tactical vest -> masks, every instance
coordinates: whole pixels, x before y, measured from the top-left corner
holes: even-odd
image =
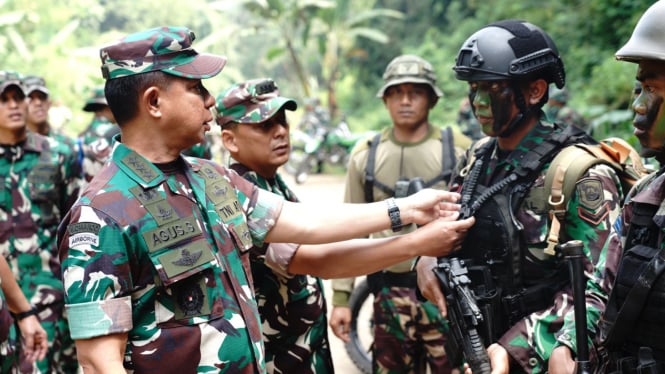
[[[568,273],[562,261],[554,257],[549,262],[526,273],[525,261],[540,263],[531,259],[527,246],[521,234],[522,227],[513,215],[523,203],[538,175],[563,147],[581,140],[571,129],[553,135],[529,151],[514,170],[502,180],[490,186],[482,186],[477,181],[479,175],[484,173],[497,140],[492,139],[479,146],[474,153],[461,193],[463,210],[466,200],[472,205],[471,213],[477,220],[469,231],[460,250],[455,256],[464,260],[468,267],[473,289],[487,322],[480,333],[486,342],[496,341],[508,328],[527,315],[550,306],[554,294],[568,283]]]
[[[665,363],[665,327],[662,317],[665,306],[665,249],[656,248],[663,239],[660,228],[653,219],[660,206],[643,202],[632,202],[633,213],[625,241],[625,246],[613,290],[601,326],[601,334],[603,345],[612,355],[614,362],[610,363],[619,369],[628,362],[638,364],[640,347],[649,347],[653,358],[658,361],[662,367]],[[623,360],[623,364],[616,364]]]
[[[374,174],[375,168],[375,162],[377,149],[381,139],[381,133],[377,133],[369,143],[369,147],[368,156],[365,168],[364,196],[366,202],[375,202],[374,197],[373,188],[375,187],[387,194],[389,196],[395,196],[395,190],[376,179]],[[424,182],[423,188],[431,187],[440,181],[444,181],[449,182],[456,164],[455,148],[453,140],[452,128],[446,127],[441,129],[442,158],[441,173],[432,179]]]

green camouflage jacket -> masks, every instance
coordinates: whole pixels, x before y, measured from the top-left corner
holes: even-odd
[[[279,196],[260,190],[236,174],[203,159],[181,158],[178,171],[167,173],[117,141],[111,159],[84,191],[81,198],[61,224],[58,239],[72,338],[81,339],[128,332],[124,366],[130,371],[143,372],[152,371],[186,373],[203,372],[252,373],[265,371],[259,315],[251,287],[247,251],[253,246],[262,246],[266,234],[273,226],[283,201]]]
[[[56,249],[56,233],[59,222],[78,196],[79,190],[82,183],[80,169],[73,151],[70,147],[51,138],[42,136],[28,131],[26,140],[14,146],[0,146],[0,174],[3,181],[0,185],[0,251],[5,257],[27,299],[38,309],[46,304],[63,303],[63,291]]]
[[[254,288],[263,327],[263,338],[266,350],[266,363],[274,372],[313,373],[321,374],[334,372],[327,332],[327,322],[325,298],[321,279],[310,275],[290,274],[286,271],[287,264],[281,264],[274,259],[286,258],[290,260],[300,245],[281,243],[272,243],[262,248],[256,248],[250,252],[253,281]],[[231,163],[231,168],[262,189],[267,190],[282,196],[289,201],[298,201],[295,195],[286,185],[279,174],[272,180],[268,180],[238,163]],[[275,256],[277,251],[282,256]]]

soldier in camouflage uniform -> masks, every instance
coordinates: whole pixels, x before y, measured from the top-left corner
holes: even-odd
[[[370,156],[371,146],[366,142],[361,142],[352,151],[346,178],[345,202],[356,203],[378,201],[405,193],[403,186],[416,178],[420,178],[424,184],[440,189],[446,189],[455,161],[471,142],[461,134],[452,135],[444,142],[442,130],[427,121],[429,113],[443,93],[436,85],[436,76],[431,64],[418,56],[404,55],[395,58],[389,63],[383,75],[384,84],[376,95],[384,101],[393,123],[382,131],[374,156]],[[389,373],[424,373],[423,363],[425,358],[433,373],[444,373],[452,371],[443,348],[445,340],[446,323],[433,304],[416,299],[416,272],[411,270],[412,259],[367,276],[368,282],[374,296],[373,320],[374,332],[374,342],[372,347],[374,372]],[[351,319],[349,298],[354,286],[354,278],[333,280],[333,308],[329,324],[336,336],[348,342]],[[402,234],[388,230],[371,235],[373,237],[390,237]],[[368,166],[370,157],[375,157],[374,166]],[[416,228],[406,227],[404,233]],[[372,192],[370,197],[367,192],[368,187]],[[389,188],[380,188],[378,183]],[[375,173],[371,179],[368,173]]]
[[[18,285],[4,257],[0,256],[0,373],[34,372],[33,364],[37,360],[42,360],[45,356],[48,349],[48,341],[46,332],[41,325],[36,315],[36,310],[31,306]],[[19,362],[23,362],[23,366],[19,367]]]
[[[403,260],[416,252],[447,253],[457,245],[466,226],[456,220],[455,204],[458,194],[428,189],[410,197],[365,205],[329,205],[322,216],[321,206],[290,202],[207,160],[181,156],[183,150],[202,140],[213,119],[209,109],[216,103],[200,80],[219,74],[226,61],[225,57],[197,53],[191,46],[195,34],[185,27],[159,27],[130,35],[100,50],[106,97],[121,130],[121,137],[116,137],[111,159],[90,183],[60,226],[58,240],[71,331],[82,366],[90,371],[263,373],[265,369],[260,319],[251,286],[248,250],[268,242],[323,243],[338,240],[345,240],[404,223],[429,223],[404,240],[384,241],[385,245],[324,252],[289,246],[270,246],[265,256],[284,270],[294,274],[309,271],[346,275]],[[406,246],[412,241],[416,249]]]
[[[607,273],[603,283],[587,282],[587,293],[612,284],[612,291],[600,321],[597,315],[589,315],[589,328],[597,327],[599,347],[599,364],[595,372],[602,373],[665,373],[665,329],[663,323],[665,281],[662,263],[665,244],[664,236],[665,188],[665,77],[665,49],[662,42],[665,37],[665,29],[662,21],[665,16],[665,0],[652,4],[641,17],[627,43],[616,52],[616,59],[638,64],[636,76],[640,84],[635,90],[632,104],[634,133],[641,145],[641,156],[655,159],[662,165],[660,169],[639,181],[628,194],[620,216],[613,227],[610,239],[606,242],[607,252],[615,254],[617,258],[607,259],[608,267],[597,269]],[[564,346],[553,351],[548,372],[556,374],[573,372],[574,364],[572,351]]]
[[[65,134],[59,129],[54,129],[49,122],[49,112],[51,105],[51,101],[49,95],[49,91],[43,78],[36,76],[27,76],[22,79],[25,87],[28,104],[28,109],[27,126],[29,130],[45,136],[51,137],[62,143],[66,144],[74,149],[76,141]]]
[[[82,166],[85,181],[89,182],[109,158],[111,150],[112,137],[120,131],[106,100],[103,86],[98,86],[93,88],[90,96],[83,107],[83,111],[93,113],[93,117],[91,122],[78,136],[78,142],[79,156]]]
[[[614,170],[606,164],[597,164],[589,168],[577,182],[573,196],[567,197],[568,209],[560,229],[558,242],[550,237],[553,214],[548,204],[549,191],[544,191],[544,180],[551,160],[565,145],[594,142],[588,135],[572,126],[565,128],[547,121],[541,108],[547,100],[549,83],[563,88],[565,81],[564,67],[555,45],[546,33],[532,23],[506,19],[484,27],[468,38],[461,47],[454,68],[457,79],[469,82],[470,102],[487,138],[470,148],[460,164],[450,190],[462,191],[463,198],[481,205],[473,207],[476,221],[456,256],[464,260],[475,275],[492,274],[486,278],[472,276],[472,290],[494,311],[490,328],[492,336],[485,336],[493,373],[521,372],[541,373],[546,371],[552,348],[563,344],[574,349],[575,339],[568,325],[574,322],[563,318],[573,307],[567,264],[553,250],[556,244],[576,239],[584,242],[586,272],[592,275],[594,263],[601,266],[617,254],[604,250],[603,245],[618,214],[622,197],[621,184]],[[418,265],[418,282],[424,296],[445,310],[445,300],[431,270],[437,260],[422,258]],[[606,285],[586,295],[587,315],[591,318],[602,310],[609,289]]]
[[[251,266],[254,288],[262,323],[264,344],[266,351],[266,367],[269,373],[330,373],[334,372],[327,332],[326,306],[321,279],[310,275],[294,275],[282,272],[267,263],[264,254],[267,249],[260,248],[250,251]],[[288,188],[277,169],[288,161],[290,148],[289,129],[285,111],[298,109],[294,100],[280,96],[276,85],[272,79],[257,79],[233,85],[217,97],[217,122],[222,128],[221,137],[231,156],[230,168],[261,188],[282,196],[289,201],[298,201],[297,196]]]
[[[573,125],[588,133],[591,133],[590,123],[586,121],[582,115],[574,109],[568,105],[569,97],[568,91],[565,87],[560,89],[554,86],[550,88],[549,99],[545,108],[546,115],[549,121],[562,125],[562,126]]]
[[[0,120],[0,174],[4,180],[0,187],[0,248],[24,294],[35,309],[48,335],[49,350],[45,359],[38,362],[39,370],[44,373],[75,373],[78,367],[73,342],[70,338],[64,306],[64,295],[55,245],[57,227],[61,218],[78,196],[80,184],[80,172],[74,153],[68,145],[26,129],[27,104],[17,73],[1,72],[3,104],[10,112]]]

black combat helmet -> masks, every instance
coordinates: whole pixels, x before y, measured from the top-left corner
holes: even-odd
[[[505,80],[510,81],[515,93],[515,102],[520,112],[504,130],[502,123],[494,123],[494,130],[501,137],[506,137],[513,133],[530,114],[540,110],[547,100],[547,93],[542,99],[539,105],[528,107],[520,90],[520,83],[539,79],[543,79],[548,83],[554,83],[559,89],[565,86],[565,70],[557,48],[551,38],[540,28],[530,23],[520,20],[502,20],[483,27],[468,38],[463,44],[460,49],[453,69],[458,80],[467,81],[482,81]],[[473,102],[472,93],[469,101]]]
[[[469,37],[463,44],[459,51],[454,69],[457,80],[467,81],[496,80],[525,80],[542,78],[560,88],[565,85],[565,75],[564,66],[556,46],[548,34],[538,27],[530,23],[519,20],[503,20],[486,26]]]

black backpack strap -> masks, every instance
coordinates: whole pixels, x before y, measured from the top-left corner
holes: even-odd
[[[441,128],[442,161],[442,166],[441,173],[437,176],[424,184],[426,187],[430,187],[442,180],[446,182],[447,185],[449,185],[455,167],[457,162],[455,153],[455,149],[452,130],[450,127]]]
[[[374,202],[373,188],[376,187],[383,191],[389,196],[394,196],[394,190],[376,180],[374,173],[375,169],[375,162],[377,149],[381,139],[381,133],[377,133],[369,143],[369,147],[368,156],[365,169],[365,174],[364,193],[366,202]]]

